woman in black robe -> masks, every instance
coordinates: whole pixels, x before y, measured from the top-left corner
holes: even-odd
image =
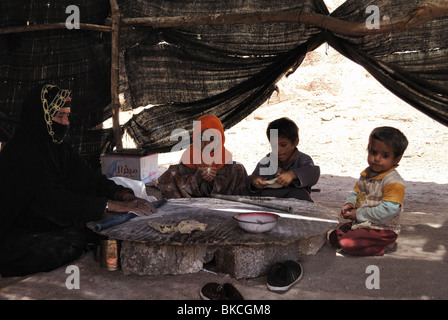
[[[99,220],[106,216],[108,211],[115,212],[126,212],[131,211],[146,215],[156,211],[152,203],[134,196],[133,191],[116,184],[88,166],[76,152],[63,140],[68,129],[71,103],[70,91],[61,89],[53,85],[44,85],[30,92],[23,104],[17,131],[0,152],[0,272],[2,276],[18,276],[52,270],[74,260],[81,255],[89,243],[95,243],[99,240],[97,235],[86,227],[86,222]]]

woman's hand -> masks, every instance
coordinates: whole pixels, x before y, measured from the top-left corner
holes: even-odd
[[[139,215],[150,215],[157,212],[157,210],[152,203],[142,198],[138,198],[134,196],[134,200],[128,201],[122,201],[108,200],[108,207],[109,205],[108,211],[115,212],[129,212],[131,211]]]
[[[123,189],[115,194],[114,200],[123,201],[131,201],[136,199],[136,197],[131,189]]]

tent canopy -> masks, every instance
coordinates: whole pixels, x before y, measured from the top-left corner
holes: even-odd
[[[168,152],[177,142],[170,139],[173,129],[192,130],[193,121],[206,112],[218,116],[226,129],[236,124],[265,102],[275,90],[277,81],[289,73],[297,70],[307,53],[326,42],[346,57],[361,65],[384,86],[411,105],[442,124],[448,124],[448,1],[396,0],[348,0],[330,14],[323,0],[242,0],[226,1],[204,0],[189,1],[157,0],[118,0],[118,7],[123,21],[144,17],[164,20],[181,17],[185,23],[174,27],[154,27],[141,24],[133,28],[121,28],[118,33],[119,63],[118,91],[124,98],[121,109],[131,109],[151,105],[122,125],[121,130],[126,130],[140,148],[160,152]],[[112,150],[115,144],[112,129],[100,129],[101,123],[112,115],[111,82],[111,33],[87,28],[8,32],[1,30],[65,22],[68,16],[65,8],[74,4],[79,8],[81,24],[110,25],[111,6],[108,0],[38,0],[32,1],[2,0],[0,5],[0,141],[6,142],[14,132],[19,118],[22,101],[29,90],[39,84],[51,82],[72,90],[72,132],[69,140],[92,165],[99,165],[99,154]],[[287,14],[294,13],[297,21],[270,23],[209,23],[192,25],[189,21],[201,16],[243,14],[268,14],[274,12]],[[433,13],[443,8],[435,18],[411,28],[394,29],[395,22],[409,13],[410,21],[418,20],[414,10],[429,2],[433,4],[428,12]],[[390,31],[356,34],[354,26],[347,29],[350,33],[331,28],[332,23],[351,23],[365,28],[372,18],[380,18],[382,29],[389,27]],[[317,15],[324,17],[319,25],[305,22],[308,17]],[[373,4],[380,16],[372,16],[376,11],[365,10]]]

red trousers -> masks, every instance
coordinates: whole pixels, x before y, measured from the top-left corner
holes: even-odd
[[[380,256],[384,254],[386,247],[392,245],[396,240],[398,236],[395,232],[389,230],[361,229],[351,230],[352,223],[350,222],[337,228],[336,233],[339,244],[345,253],[357,256]]]

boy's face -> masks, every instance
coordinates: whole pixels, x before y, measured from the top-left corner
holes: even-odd
[[[384,172],[390,169],[394,166],[398,164],[402,156],[395,158],[393,149],[387,145],[383,142],[375,139],[373,139],[368,150],[368,158],[367,160],[371,170],[377,173]]]
[[[289,140],[289,139],[281,137],[279,137],[278,140],[278,145],[277,149],[278,159],[279,163],[283,163],[289,160],[299,142],[298,138],[294,143]],[[271,142],[272,151],[275,153],[275,146],[276,145]]]

